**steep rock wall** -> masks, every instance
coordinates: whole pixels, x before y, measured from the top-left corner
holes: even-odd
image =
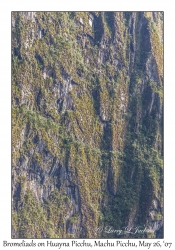
[[[38,12],[12,12],[12,201],[12,238],[19,238],[116,238],[120,237],[116,232],[108,234],[103,230],[97,230],[109,226],[116,229],[136,227],[151,229],[150,231],[137,235],[126,234],[122,237],[158,237],[162,237],[163,215],[163,14],[158,12]]]

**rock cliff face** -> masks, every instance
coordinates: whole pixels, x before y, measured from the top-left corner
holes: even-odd
[[[158,238],[163,237],[163,82],[163,13],[158,12],[28,12],[12,12],[12,238],[98,238]],[[134,234],[128,233],[119,236],[116,231],[108,233],[106,227],[115,229],[131,228],[148,229],[143,232]]]

